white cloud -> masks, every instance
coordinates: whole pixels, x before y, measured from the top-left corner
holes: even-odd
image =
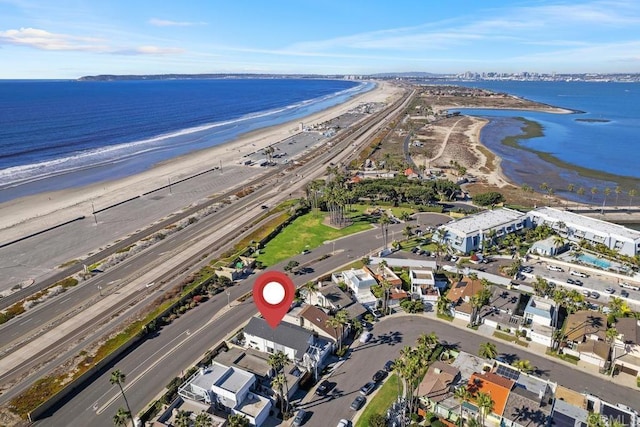
[[[206,22],[198,22],[176,21],[153,18],[149,19],[149,24],[160,27],[182,27],[202,25],[206,25]]]
[[[0,31],[0,44],[7,44],[25,46],[43,50],[64,51],[84,51],[103,52],[108,51],[108,47],[104,44],[102,40],[96,38],[72,36],[65,34],[58,34],[39,29],[31,28],[22,28],[18,30],[12,29],[5,31]]]
[[[22,28],[18,30],[13,29],[5,31],[0,31],[0,45],[5,44],[29,47],[42,50],[55,51],[72,51],[102,53],[118,54],[125,55],[168,55],[185,53],[183,49],[171,47],[145,46],[117,48],[112,46],[98,38],[74,36],[66,34],[62,34],[52,33],[45,30],[32,28]]]
[[[142,46],[130,49],[115,50],[111,53],[115,54],[124,55],[171,55],[184,53],[184,50],[179,48],[166,48],[154,46]]]

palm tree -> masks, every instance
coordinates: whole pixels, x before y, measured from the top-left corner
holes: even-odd
[[[513,363],[513,366],[517,369],[523,372],[528,373],[533,372],[535,369],[529,360],[527,360],[519,359]]]
[[[450,306],[451,302],[443,295],[442,295],[438,298],[437,303],[437,312],[441,314],[445,314],[449,315],[450,314],[448,309]]]
[[[631,189],[628,191],[629,201],[629,210],[631,207],[632,203],[632,199],[637,196],[637,190],[635,189]]]
[[[620,186],[619,185],[615,187],[614,191],[616,195],[616,206],[618,206],[618,202],[619,196],[622,192],[622,190]]]
[[[240,414],[233,414],[228,416],[227,421],[228,422],[227,426],[230,427],[249,427],[250,424],[248,419],[244,415]]]
[[[274,369],[275,377],[272,381],[272,387],[274,383],[280,386],[280,395],[282,398],[281,406],[285,404],[288,411],[288,395],[289,391],[288,386],[288,382],[283,369],[292,362],[287,355],[281,351],[275,353],[270,355],[268,361],[269,366]],[[282,391],[282,386],[286,391],[286,395]],[[285,408],[284,405],[281,410],[284,412]]]
[[[479,348],[479,356],[488,359],[494,359],[497,355],[498,353],[495,344],[494,344],[490,342],[486,342],[486,343],[481,344]]]
[[[120,390],[126,405],[129,416],[133,423],[132,412],[122,386],[126,379],[126,375],[118,369],[117,369],[112,372],[109,380],[112,385],[117,384]]]
[[[476,397],[476,401],[477,405],[480,410],[481,420],[481,425],[485,426],[486,415],[491,413],[494,407],[495,402],[494,402],[489,393],[478,392],[475,397]]]
[[[317,285],[315,281],[307,281],[302,287],[306,292],[306,303],[310,305],[311,305],[311,298],[312,296],[315,292],[317,288]]]
[[[284,418],[285,408],[285,403],[286,399],[284,395],[284,385],[286,378],[284,374],[277,374],[271,381],[271,387],[276,390],[280,399],[280,409]]]
[[[622,317],[626,317],[632,312],[627,302],[621,298],[616,297],[612,297],[608,305],[611,310],[611,313],[616,319]]]
[[[392,285],[388,280],[384,279],[383,279],[380,284],[381,287],[383,292],[383,311],[384,315],[387,315],[389,292],[392,287]]]
[[[121,407],[117,410],[117,411],[113,418],[113,420],[114,426],[119,427],[125,426],[127,423],[127,419],[129,419],[131,415],[127,410]]]
[[[388,228],[390,223],[391,225],[391,220],[389,216],[388,216],[385,211],[381,216],[378,221],[381,227],[382,234],[384,243],[384,249],[388,249]]]
[[[211,427],[213,426],[213,422],[210,416],[206,412],[202,411],[201,413],[196,416],[195,420],[194,427]]]
[[[462,427],[463,423],[463,403],[471,400],[472,396],[466,385],[462,385],[455,389],[454,396],[460,403],[459,426]]]
[[[594,197],[598,192],[598,191],[597,187],[592,187],[591,190],[591,202],[593,202]]]
[[[607,329],[605,334],[606,340],[610,345],[611,361],[610,368],[611,366],[611,376],[613,376],[615,365],[614,366],[615,360],[615,341],[619,334],[615,326]]]
[[[175,421],[176,427],[189,427],[190,425],[190,417],[188,412],[183,410],[178,410],[177,415],[176,413]]]
[[[603,209],[606,204],[607,197],[611,194],[611,189],[607,187],[606,187],[603,192],[604,196],[603,205]]]
[[[336,350],[339,351],[342,347],[342,334],[339,332],[342,326],[341,322],[337,317],[333,316],[334,317],[329,317],[326,321],[326,326],[329,328],[333,328],[336,333],[338,339],[337,342],[338,345]]]

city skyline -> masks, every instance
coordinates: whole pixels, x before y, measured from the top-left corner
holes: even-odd
[[[376,4],[328,1],[319,2],[279,1],[268,4],[253,2],[212,4],[201,2],[155,4],[151,2],[97,2],[64,0],[50,4],[37,0],[0,0],[0,55],[3,65],[0,75],[1,79],[70,78],[100,74],[188,74],[211,73],[314,74],[360,75],[402,72],[461,73],[465,71],[515,73],[526,71],[537,73],[636,73],[640,70],[640,4],[634,1],[522,1],[506,5],[503,1],[464,1],[453,4],[400,1]]]

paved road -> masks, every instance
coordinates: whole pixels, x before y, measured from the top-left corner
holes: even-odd
[[[462,350],[476,354],[481,343],[489,341],[494,343],[500,353],[509,357],[516,355],[520,358],[529,360],[538,370],[539,376],[578,391],[591,393],[612,402],[620,402],[636,408],[640,407],[640,398],[636,392],[599,377],[593,376],[568,367],[563,364],[506,344],[502,341],[495,341],[473,332],[456,327],[449,323],[421,316],[410,316],[402,314],[388,317],[376,324],[373,331],[375,338],[386,337],[385,341],[378,340],[365,344],[356,344],[347,361],[328,379],[336,385],[337,394],[321,398],[314,395],[299,406],[310,411],[312,415],[305,425],[307,427],[322,427],[336,425],[341,418],[353,419],[355,413],[349,407],[362,385],[367,382],[378,369],[382,369],[386,361],[398,357],[401,349],[405,346],[414,346],[419,335],[423,333],[435,332],[438,337],[450,344],[455,344]]]

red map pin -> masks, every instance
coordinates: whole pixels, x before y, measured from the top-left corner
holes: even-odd
[[[272,328],[276,328],[284,316],[288,311],[295,296],[295,286],[292,281],[286,274],[276,271],[270,271],[264,273],[257,278],[253,287],[253,300],[258,309],[267,322]]]

